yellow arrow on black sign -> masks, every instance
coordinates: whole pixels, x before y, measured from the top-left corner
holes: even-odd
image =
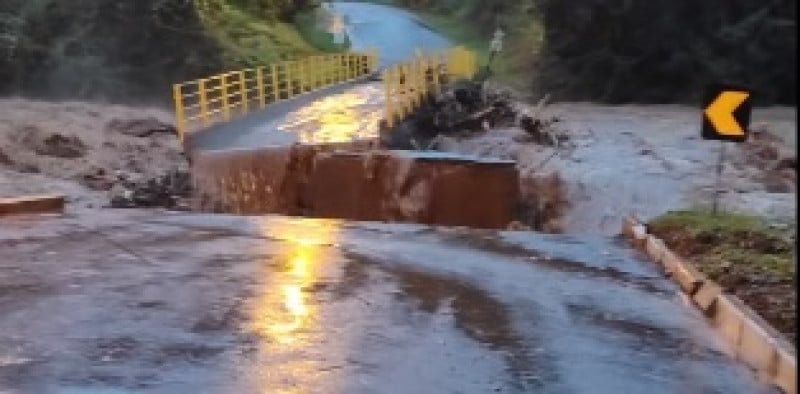
[[[702,135],[704,139],[743,142],[747,137],[747,130],[749,126],[751,107],[750,101],[751,93],[745,89],[720,86],[716,86],[709,89],[707,93],[704,108],[703,131]]]

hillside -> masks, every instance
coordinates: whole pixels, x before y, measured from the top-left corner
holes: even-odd
[[[316,5],[311,1],[243,0],[60,0],[7,0],[0,3],[0,95],[22,95],[53,99],[84,99],[131,103],[168,102],[171,83],[212,73],[228,68],[267,63],[288,57],[312,53],[318,50],[306,42],[292,22],[296,14]]]

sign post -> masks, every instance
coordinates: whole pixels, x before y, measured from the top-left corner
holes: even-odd
[[[704,112],[703,117],[702,138],[708,140],[716,140],[720,141],[719,157],[717,162],[715,187],[713,199],[712,212],[717,215],[719,207],[719,200],[721,192],[722,174],[724,166],[725,142],[735,142],[739,143],[747,141],[752,108],[751,99],[751,93],[748,89],[738,86],[717,84],[708,87],[703,104]]]
[[[502,29],[498,27],[494,34],[493,38],[490,44],[490,57],[488,61],[487,68],[488,69],[490,68],[494,58],[498,53],[502,51],[503,45],[503,41],[505,33]]]
[[[346,29],[344,21],[343,16],[337,12],[334,11],[331,24],[330,31],[333,36],[333,43],[336,45],[342,45],[345,43],[345,39]]]

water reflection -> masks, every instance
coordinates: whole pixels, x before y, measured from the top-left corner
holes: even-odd
[[[303,219],[287,219],[279,222],[273,221],[261,231],[269,236],[283,240],[288,247],[282,266],[277,271],[266,273],[273,278],[265,289],[265,293],[255,309],[254,320],[257,332],[274,343],[286,346],[296,345],[302,346],[311,340],[312,333],[317,331],[314,327],[318,320],[317,307],[309,298],[308,289],[313,287],[320,276],[321,266],[327,246],[333,244],[339,232],[340,223],[335,221],[326,221]]]
[[[278,128],[283,131],[297,133],[299,142],[307,144],[351,142],[349,141],[376,138],[378,134],[378,123],[382,114],[382,91],[375,85],[363,85],[354,88],[347,93],[329,96],[311,103],[294,112],[288,114],[285,123]]]

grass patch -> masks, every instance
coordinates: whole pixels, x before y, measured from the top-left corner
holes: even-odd
[[[794,261],[794,244],[791,233],[786,229],[770,226],[761,218],[739,214],[725,213],[716,215],[706,211],[679,211],[668,213],[648,223],[649,230],[663,239],[679,253],[690,255],[702,261],[697,264],[710,268],[714,268],[727,262],[743,269],[757,273],[767,273],[786,279],[793,279],[796,272]]]
[[[506,34],[503,51],[495,57],[492,67],[494,79],[515,88],[524,90],[530,88],[530,70],[541,48],[543,40],[543,25],[522,12],[519,15],[512,17],[511,28]],[[457,14],[447,15],[428,12],[417,12],[421,19],[428,25],[458,45],[463,45],[477,54],[479,67],[483,67],[487,64],[490,57],[490,42],[493,37],[493,33],[481,32]]]
[[[663,240],[673,251],[695,264],[700,271],[719,284],[728,292],[736,295],[794,342],[796,336],[796,295],[797,288],[795,254],[796,229],[772,226],[761,218],[739,214],[723,213],[716,215],[706,211],[677,211],[668,213],[649,222],[648,231]]]
[[[228,67],[248,67],[264,65],[280,61],[319,53],[319,51],[305,40],[294,24],[277,21],[266,20],[235,6],[226,4],[221,7],[210,10],[198,9],[202,21],[206,29],[212,37],[220,46],[223,51],[222,56]]]

